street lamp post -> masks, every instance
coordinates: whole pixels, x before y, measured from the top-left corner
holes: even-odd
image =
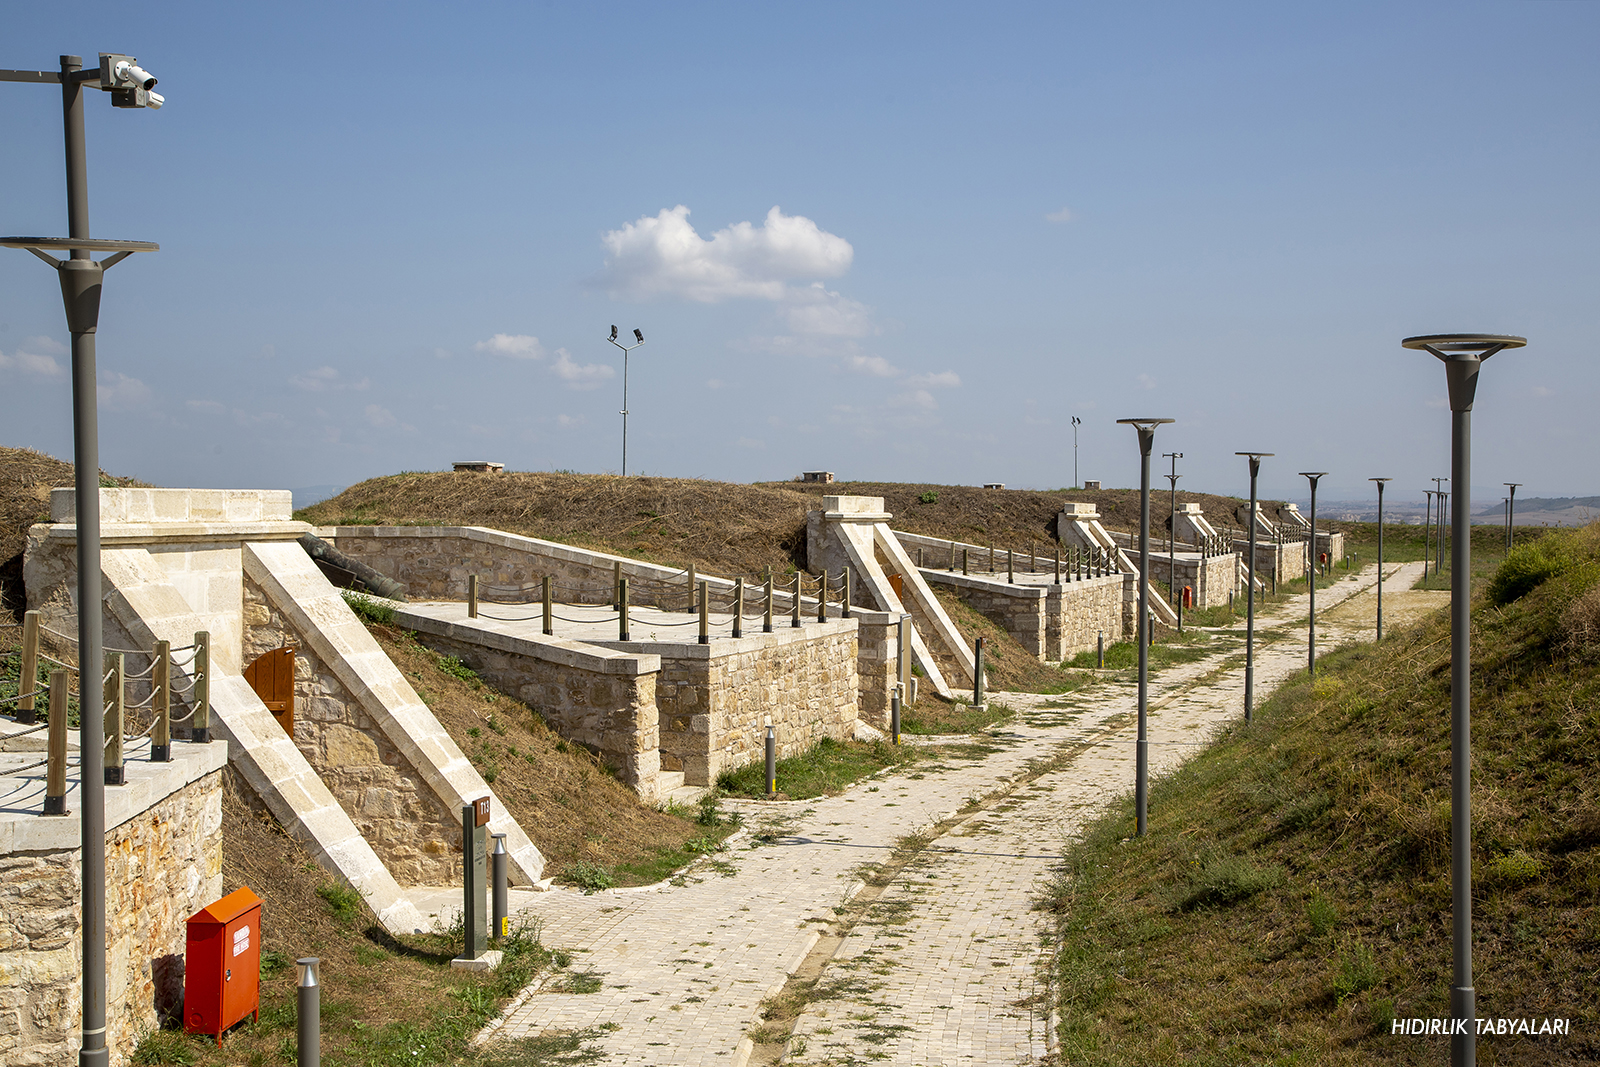
[[[1147,682],[1149,641],[1147,635],[1149,624],[1148,618],[1150,495],[1150,458],[1156,426],[1176,421],[1168,418],[1117,419],[1119,424],[1133,425],[1137,431],[1141,457],[1141,503],[1139,599],[1137,632],[1138,648],[1138,718],[1136,752],[1136,836],[1143,836],[1147,827],[1148,790],[1148,749],[1147,726],[1148,693]]]
[[[1247,587],[1247,650],[1245,670],[1245,722],[1251,723],[1253,710],[1253,652],[1255,587],[1257,580],[1257,482],[1261,459],[1276,454],[1256,452],[1235,452],[1248,458],[1250,477],[1249,545],[1250,559],[1248,572],[1249,580]]]
[[[1369,478],[1376,484],[1378,493],[1378,570],[1377,593],[1376,641],[1381,642],[1382,636],[1382,601],[1384,553],[1383,495],[1385,485],[1391,478]]]
[[[1328,472],[1299,472],[1309,480],[1311,493],[1310,504],[1311,548],[1308,561],[1311,565],[1308,577],[1309,604],[1308,635],[1308,674],[1314,676],[1316,657],[1315,630],[1315,603],[1317,568],[1316,493],[1320,477],[1325,476]]]
[[[1425,497],[1425,532],[1424,577],[1426,579],[1431,564],[1433,552],[1432,545],[1432,508],[1434,492],[1430,490],[1423,490]]]
[[[1432,479],[1436,483],[1435,498],[1437,505],[1437,535],[1434,550],[1434,576],[1439,575],[1442,571],[1442,562],[1444,554],[1445,527],[1444,522],[1446,498],[1448,494],[1442,490],[1442,482],[1451,480],[1447,477],[1439,477]]]
[[[1077,488],[1082,484],[1079,480],[1078,453],[1078,427],[1081,425],[1082,419],[1076,416],[1072,416],[1071,421],[1073,429],[1074,441],[1074,477],[1073,488]]]
[[[624,352],[624,389],[622,414],[622,453],[621,476],[626,477],[626,448],[628,405],[627,401],[628,383],[628,357],[632,350],[643,345],[645,343],[639,328],[633,331],[637,343],[632,346],[627,346],[618,341],[618,328],[613,324],[608,340]]]
[[[105,883],[104,716],[90,713],[104,659],[102,627],[96,349],[95,340],[104,271],[135,252],[159,250],[150,242],[95,240],[90,237],[82,88],[89,83],[113,94],[113,106],[159,108],[165,100],[151,91],[156,82],[131,56],[102,53],[98,67],[83,71],[81,56],[61,55],[59,71],[0,70],[0,81],[60,84],[62,89],[69,238],[0,237],[0,246],[23,248],[53,267],[58,273],[71,341],[74,436],[74,470],[79,672],[84,713],[80,718],[80,782],[82,862],[82,956],[83,976],[82,1037],[78,1061],[81,1067],[104,1067],[109,1057],[106,1038],[107,974],[105,943]],[[99,262],[90,257],[97,250],[113,253]],[[51,250],[68,252],[66,261],[49,254]]]
[[[1457,487],[1451,519],[1455,544],[1463,559],[1452,567],[1451,600],[1451,693],[1453,964],[1451,1012],[1453,1020],[1464,1020],[1462,1032],[1451,1035],[1452,1067],[1471,1067],[1475,1062],[1475,993],[1472,974],[1471,893],[1471,768],[1470,549],[1471,415],[1479,371],[1484,360],[1504,349],[1524,347],[1526,338],[1507,335],[1448,334],[1405,338],[1402,347],[1427,351],[1445,364],[1451,413],[1452,481]]]
[[[1515,489],[1524,483],[1502,483],[1510,488],[1507,512],[1507,534],[1506,545],[1508,553],[1514,546],[1514,507]]]
[[[1169,594],[1174,604],[1178,604],[1180,600],[1175,562],[1175,542],[1176,538],[1175,509],[1175,498],[1176,482],[1181,476],[1176,473],[1176,460],[1183,457],[1183,453],[1162,454],[1162,458],[1172,459],[1172,473],[1167,475],[1170,485],[1169,500]]]

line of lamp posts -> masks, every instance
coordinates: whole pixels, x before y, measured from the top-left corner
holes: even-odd
[[[1402,348],[1430,353],[1444,364],[1451,412],[1452,551],[1451,610],[1452,958],[1451,1019],[1469,1021],[1450,1037],[1452,1067],[1475,1064],[1475,994],[1472,971],[1470,735],[1471,415],[1482,362],[1500,351],[1524,347],[1525,337],[1482,334],[1439,334],[1404,338]],[[1148,815],[1148,712],[1150,459],[1157,426],[1175,421],[1163,418],[1118,419],[1136,429],[1141,456],[1141,495],[1138,632],[1138,698],[1135,807],[1137,837],[1146,834]],[[1239,452],[1248,462],[1250,477],[1250,587],[1247,593],[1246,660],[1244,714],[1247,725],[1252,719],[1257,483],[1261,460],[1273,453]],[[1383,490],[1390,478],[1372,478],[1378,489],[1379,515],[1377,638],[1382,638]],[[1308,672],[1315,670],[1315,575],[1308,576],[1310,604]],[[1317,483],[1327,472],[1300,472],[1310,481],[1313,557],[1315,545]],[[1513,546],[1512,521],[1516,483],[1504,483],[1512,489],[1507,508],[1506,548]],[[1442,546],[1444,492],[1434,490],[1439,499]]]

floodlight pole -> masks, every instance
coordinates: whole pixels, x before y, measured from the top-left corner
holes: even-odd
[[[1382,642],[1382,601],[1384,553],[1383,495],[1385,485],[1391,478],[1369,478],[1377,485],[1378,497],[1378,570],[1377,593],[1376,642]]]
[[[1308,589],[1310,598],[1308,624],[1308,674],[1314,676],[1316,659],[1315,624],[1315,601],[1317,570],[1316,492],[1320,478],[1328,472],[1300,472],[1302,476],[1307,477],[1310,484],[1310,503],[1311,549],[1309,555],[1310,572],[1308,576]]]
[[[1510,495],[1508,500],[1507,519],[1507,530],[1506,547],[1508,553],[1514,546],[1514,509],[1515,489],[1524,483],[1502,483],[1510,488]]]
[[[632,346],[625,346],[616,339],[616,329],[613,325],[612,335],[608,338],[609,342],[624,351],[624,384],[623,407],[620,413],[622,417],[622,449],[621,476],[626,477],[626,448],[628,408],[627,398],[628,388],[628,357],[632,350],[643,345],[642,333],[635,329],[635,336],[639,338],[638,343]]]
[[[1175,521],[1175,498],[1176,482],[1181,476],[1176,473],[1176,459],[1183,458],[1183,453],[1162,454],[1162,458],[1172,459],[1172,473],[1167,475],[1170,484],[1169,501],[1170,505],[1169,528],[1169,595],[1175,605],[1179,599],[1175,561],[1176,526]]]
[[[1275,454],[1254,452],[1235,452],[1248,458],[1250,476],[1249,547],[1250,554],[1249,579],[1246,590],[1247,596],[1247,647],[1246,651],[1244,709],[1245,721],[1248,725],[1252,721],[1253,707],[1253,654],[1255,585],[1258,579],[1257,570],[1257,483],[1261,459]]]
[[[61,84],[69,238],[0,238],[0,246],[24,248],[57,270],[71,341],[74,439],[74,474],[79,676],[82,711],[80,718],[80,787],[83,999],[79,1067],[103,1067],[108,1063],[105,886],[104,716],[99,711],[103,662],[96,353],[95,342],[104,270],[135,252],[158,250],[154,243],[95,240],[90,237],[82,88],[86,82],[117,93],[114,104],[127,107],[160,106],[160,97],[121,81],[107,82],[109,63],[121,57],[102,55],[101,65],[85,72],[80,56],[61,55],[57,71],[0,70],[0,81]],[[114,253],[98,263],[90,254],[97,249]],[[67,250],[69,259],[59,260],[46,249]]]
[[[1074,444],[1074,474],[1073,489],[1078,488],[1080,484],[1079,477],[1078,454],[1078,427],[1081,425],[1082,419],[1076,416],[1071,416],[1071,423],[1073,428]]]
[[[1144,836],[1147,826],[1148,792],[1148,739],[1147,734],[1149,622],[1148,593],[1149,588],[1150,458],[1156,426],[1174,422],[1168,418],[1118,419],[1119,424],[1133,425],[1137,431],[1141,457],[1141,492],[1140,561],[1138,623],[1136,633],[1138,645],[1138,717],[1136,751],[1136,836]]]
[[[1442,482],[1451,480],[1447,477],[1432,478],[1436,485],[1435,496],[1437,504],[1437,534],[1434,552],[1434,575],[1438,576],[1442,571],[1442,562],[1444,551],[1445,525],[1445,507],[1447,495],[1442,489]]]
[[[1432,514],[1433,490],[1423,490],[1425,497],[1425,531],[1424,578],[1427,577],[1432,558]]]
[[[1451,1018],[1465,1021],[1463,1032],[1451,1035],[1452,1067],[1471,1067],[1475,1062],[1475,994],[1472,971],[1471,823],[1470,756],[1471,718],[1470,688],[1471,584],[1470,549],[1471,415],[1479,371],[1484,360],[1504,349],[1524,347],[1526,339],[1507,335],[1453,335],[1415,336],[1402,340],[1402,347],[1427,351],[1445,364],[1452,417],[1452,480],[1458,487],[1451,519],[1455,541],[1464,557],[1452,567],[1451,600],[1451,657],[1453,970],[1451,996]]]

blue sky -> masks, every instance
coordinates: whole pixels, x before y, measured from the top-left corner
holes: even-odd
[[[165,485],[297,487],[486,458],[520,469],[619,469],[622,354],[605,341],[611,323],[648,339],[629,361],[629,471],[759,481],[822,467],[849,478],[1051,487],[1072,483],[1072,415],[1081,417],[1081,476],[1137,484],[1135,435],[1117,417],[1172,416],[1157,451],[1182,451],[1183,487],[1246,493],[1242,449],[1277,452],[1263,469],[1263,494],[1304,496],[1302,469],[1325,469],[1328,498],[1365,496],[1369,475],[1394,476],[1391,499],[1409,499],[1449,469],[1443,369],[1397,343],[1407,334],[1482,330],[1530,338],[1485,366],[1475,418],[1475,497],[1488,505],[1511,480],[1527,495],[1600,493],[1593,462],[1600,331],[1599,5],[1584,3],[1183,4],[135,5],[14,5],[0,46],[0,67],[51,69],[60,53],[132,52],[161,81],[162,111],[118,111],[96,90],[87,101],[93,233],[162,243],[108,273],[99,337],[103,466]],[[55,279],[26,252],[0,252],[0,379],[6,443],[71,455],[66,335]],[[65,233],[59,91],[1,83],[6,105],[0,231]]]

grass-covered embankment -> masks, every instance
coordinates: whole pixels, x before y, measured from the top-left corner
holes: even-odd
[[[1384,642],[1339,650],[1321,659],[1317,679],[1294,678],[1259,708],[1251,727],[1239,726],[1151,790],[1149,834],[1134,839],[1131,800],[1100,820],[1073,849],[1046,902],[1058,914],[1055,976],[1063,1061],[1077,1064],[1438,1063],[1448,1056],[1445,1039],[1391,1036],[1391,1018],[1448,1016],[1451,963],[1449,624],[1442,613]],[[1474,618],[1474,967],[1480,1017],[1569,1018],[1570,1037],[1480,1037],[1480,1064],[1600,1062],[1600,1014],[1593,997],[1600,957],[1600,527],[1555,533],[1518,549],[1487,583]]]

